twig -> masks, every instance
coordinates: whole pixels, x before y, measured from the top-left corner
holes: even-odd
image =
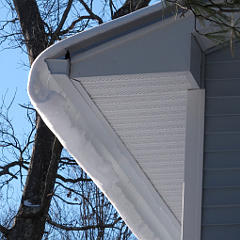
[[[101,228],[113,228],[121,219],[120,217],[116,219],[113,223],[109,224],[105,224],[101,225],[102,224],[95,225],[91,225],[79,227],[68,226],[66,225],[60,224],[52,220],[50,216],[47,217],[47,222],[51,225],[63,230],[68,231],[84,231],[92,229]]]

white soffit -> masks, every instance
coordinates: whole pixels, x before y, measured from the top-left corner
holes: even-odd
[[[65,40],[51,47],[41,54],[32,66],[29,79],[28,91],[32,102],[47,125],[56,135],[64,146],[92,178],[118,210],[120,214],[137,237],[144,240],[180,240],[181,229],[184,169],[187,98],[187,90],[198,87],[189,71],[153,73],[87,77],[68,76],[71,69],[71,61],[62,59],[52,59],[64,55],[66,50],[72,46],[98,34],[126,23],[160,9],[160,4],[151,7],[99,27]],[[190,47],[190,39],[185,45]],[[190,63],[186,62],[186,67],[190,67]],[[190,49],[187,55],[190,59]]]
[[[186,118],[187,94],[187,89],[191,88],[191,85],[184,73],[176,73],[171,76],[167,74],[148,74],[121,76],[111,76],[74,79],[73,83],[78,88],[83,86],[106,119],[138,163],[156,189],[175,215],[179,222],[181,222],[182,214],[182,199],[184,172],[185,146]]]

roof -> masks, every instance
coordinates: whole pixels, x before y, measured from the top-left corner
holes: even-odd
[[[184,18],[166,17],[162,16],[169,10],[163,11],[162,5],[159,3],[89,30],[57,43],[46,50],[37,58],[32,67],[29,77],[28,91],[32,103],[48,126],[60,140],[63,145],[106,195],[134,233],[140,239],[147,239],[180,240],[183,225],[183,206],[186,160],[192,153],[186,146],[188,141],[201,143],[202,136],[197,134],[193,140],[188,140],[194,131],[203,128],[201,121],[202,113],[204,106],[200,100],[204,95],[199,91],[202,74],[201,69],[203,48],[192,34],[194,27],[194,18],[190,14]],[[188,133],[187,127],[190,120],[194,122],[191,133]],[[197,186],[195,190],[199,189],[201,174],[196,177]],[[64,59],[66,51],[70,51],[71,59]],[[188,186],[185,182],[185,191]],[[194,154],[199,154],[197,149]]]

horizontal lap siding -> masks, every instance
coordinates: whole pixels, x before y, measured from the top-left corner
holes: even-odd
[[[206,56],[206,79],[205,83],[206,91],[205,132],[204,159],[203,194],[202,219],[202,240],[240,240],[240,43],[235,47],[235,57],[231,56],[229,48],[221,49]]]

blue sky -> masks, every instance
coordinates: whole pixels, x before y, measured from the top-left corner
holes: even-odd
[[[0,91],[1,103],[3,98],[6,94],[6,100],[8,104],[16,93],[14,102],[11,110],[10,115],[17,130],[20,135],[25,126],[25,118],[24,116],[25,110],[18,105],[30,102],[27,95],[27,83],[28,73],[29,69],[22,64],[27,62],[27,56],[20,51],[22,50],[16,49],[10,50],[4,50],[0,52],[1,74],[1,84]]]
[[[18,105],[21,104],[28,103],[29,99],[27,95],[27,81],[29,68],[23,65],[28,63],[27,56],[19,49],[2,49],[4,48],[8,48],[8,42],[6,42],[0,46],[0,68],[1,72],[0,85],[0,107],[2,102],[3,97],[6,95],[5,99],[7,104],[11,101],[15,93],[16,93],[14,101],[10,112],[10,116],[18,134],[21,136],[23,134],[26,127],[25,110]],[[2,0],[0,3],[0,12],[1,20],[6,19],[9,13],[2,5]]]
[[[0,52],[1,74],[1,84],[0,91],[1,103],[3,98],[6,94],[6,102],[9,103],[12,99],[15,93],[16,93],[12,108],[10,112],[10,116],[19,134],[23,133],[23,129],[25,128],[25,110],[18,105],[21,104],[28,103],[29,101],[27,94],[27,83],[28,73],[29,69],[23,65],[23,61],[27,62],[26,55],[22,53],[18,48],[13,50],[4,50]]]

